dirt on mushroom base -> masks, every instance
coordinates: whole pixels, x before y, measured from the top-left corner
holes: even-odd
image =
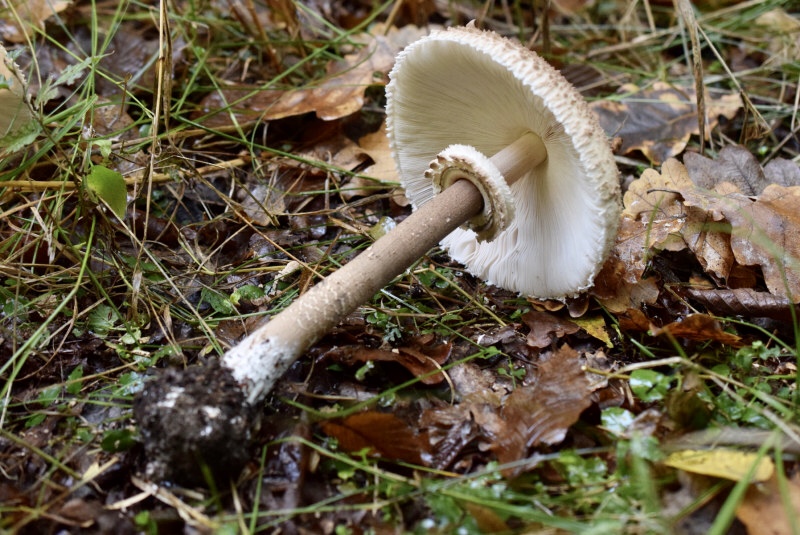
[[[158,481],[169,481],[190,486],[207,484],[211,481],[224,481],[235,476],[252,457],[252,436],[258,432],[259,411],[248,403],[228,369],[221,366],[216,359],[203,366],[195,366],[182,370],[169,369],[157,380],[149,380],[135,399],[133,414],[140,431],[147,461],[145,472],[148,478]]]

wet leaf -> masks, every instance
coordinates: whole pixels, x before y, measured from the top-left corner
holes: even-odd
[[[411,426],[393,414],[372,411],[354,414],[341,420],[324,421],[320,425],[325,433],[337,439],[341,448],[349,452],[354,453],[369,450],[370,454],[389,459],[403,460],[410,463],[423,464],[423,455],[427,450],[428,441],[424,434],[420,434]]]
[[[532,446],[556,444],[564,440],[568,428],[576,422],[583,411],[590,405],[591,387],[585,373],[582,368],[576,351],[566,345],[556,351],[540,359],[537,377],[534,384],[516,388],[503,403],[500,413],[501,421],[508,424],[498,431],[489,431],[492,441],[491,448],[502,463],[511,462],[525,457]]]
[[[676,338],[683,338],[699,342],[712,341],[719,342],[734,347],[740,347],[744,344],[742,340],[738,335],[724,331],[719,322],[711,316],[704,314],[690,314],[684,318],[666,325],[661,328],[656,328],[652,330],[653,334],[657,336],[668,334]]]
[[[441,342],[431,335],[422,335],[411,339],[409,343],[397,348],[390,349],[378,348],[370,348],[360,345],[335,346],[324,353],[324,358],[333,359],[351,365],[358,362],[371,362],[375,361],[396,362],[404,367],[422,382],[426,384],[438,384],[445,380],[441,373],[435,373],[448,359],[453,345],[449,342]]]
[[[136,442],[135,435],[132,429],[123,429],[111,430],[104,433],[101,443],[101,448],[107,452],[116,452],[125,451],[131,448]]]
[[[688,472],[737,481],[743,479],[755,464],[756,467],[752,481],[757,482],[767,481],[773,475],[774,467],[771,459],[754,453],[722,448],[705,450],[685,450],[672,453],[663,461],[665,465]]]
[[[611,348],[613,345],[606,326],[606,322],[604,317],[599,315],[595,315],[591,316],[586,316],[578,318],[573,318],[573,322],[579,326],[580,328],[593,337],[605,343],[606,347]]]
[[[666,396],[673,378],[655,371],[646,369],[642,369],[633,371],[630,376],[629,385],[634,394],[642,401],[647,403],[664,399]]]
[[[629,410],[619,407],[610,407],[603,410],[601,416],[601,423],[603,428],[613,434],[620,437],[625,437],[635,418],[634,414]]]

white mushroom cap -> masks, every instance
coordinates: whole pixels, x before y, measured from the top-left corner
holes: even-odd
[[[470,272],[499,287],[542,298],[561,298],[578,294],[590,287],[615,237],[620,208],[618,172],[606,136],[578,91],[556,70],[530,50],[496,34],[469,27],[436,32],[408,46],[398,57],[387,87],[387,134],[407,195],[416,209],[434,196],[434,186],[425,176],[430,164],[442,150],[456,143],[471,146],[490,157],[530,131],[539,136],[547,149],[547,159],[510,186],[515,205],[513,221],[491,241],[480,241],[472,229],[459,228],[441,242],[454,259],[465,264]]]

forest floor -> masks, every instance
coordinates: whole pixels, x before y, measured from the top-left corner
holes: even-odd
[[[775,0],[476,2],[461,1],[175,0],[4,1],[0,106],[0,531],[11,533],[529,533],[800,534],[800,396],[796,384],[800,351],[796,303],[800,301],[800,3]],[[224,352],[411,213],[386,139],[385,87],[397,53],[431,31],[472,22],[532,48],[560,71],[590,103],[614,149],[624,196],[616,241],[590,292],[565,302],[533,299],[485,283],[436,247],[354,312],[296,362],[266,399],[242,469],[213,475],[197,463],[200,483],[154,477],[132,405],[146,383],[170,370],[211,366]]]

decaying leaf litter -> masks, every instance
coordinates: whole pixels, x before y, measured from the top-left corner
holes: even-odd
[[[521,531],[547,526],[570,531],[710,531],[787,532],[796,494],[795,453],[795,241],[797,19],[791,8],[773,3],[695,5],[703,49],[706,155],[700,155],[690,32],[673,4],[560,5],[545,16],[531,6],[473,8],[463,5],[367,6],[225,3],[163,5],[164,10],[89,3],[25,11],[4,32],[4,45],[24,76],[33,118],[4,137],[3,327],[2,504],[3,529],[37,532],[61,527],[89,531],[200,529],[364,530]],[[589,296],[563,303],[529,301],[484,284],[434,250],[314,347],[271,396],[251,457],[233,484],[216,480],[192,489],[146,480],[130,399],[154,369],[214,363],[216,356],[410,212],[395,180],[382,128],[382,85],[398,51],[434,27],[463,25],[471,20],[542,50],[546,42],[555,65],[584,91],[618,149],[618,163],[628,186],[616,246]],[[772,511],[764,522],[753,521],[754,511]]]

